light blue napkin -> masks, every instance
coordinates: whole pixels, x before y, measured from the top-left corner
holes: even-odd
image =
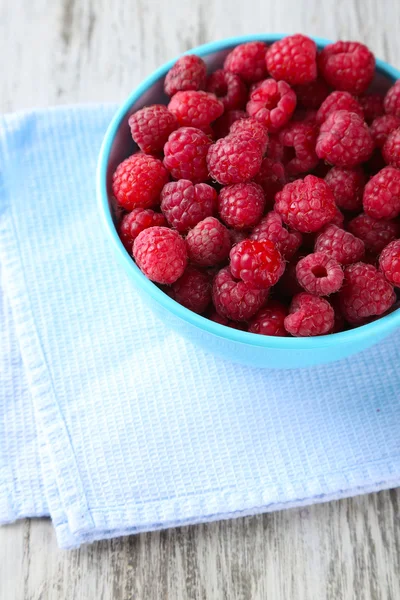
[[[114,259],[97,214],[94,185],[97,154],[114,107],[90,106],[55,109],[7,116],[1,121],[1,151],[0,258],[2,272],[0,396],[0,522],[47,513],[52,517],[60,546],[67,547],[106,537],[256,513],[324,501],[400,485],[400,341],[397,335],[364,353],[340,363],[307,370],[280,372],[236,366],[199,350],[169,330],[147,309]]]

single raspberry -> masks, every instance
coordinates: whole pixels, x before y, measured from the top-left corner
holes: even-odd
[[[243,139],[239,136],[234,135],[230,135],[219,140],[209,148],[207,156],[207,162],[209,173],[214,180],[223,185],[236,184],[248,181],[254,177],[260,169],[262,158],[262,150],[259,143],[254,139]]]
[[[365,251],[364,241],[356,237],[351,232],[346,231],[335,225],[332,224],[325,227],[316,239],[314,248],[315,252],[319,253],[323,252],[329,257],[334,259],[343,265],[351,264],[359,261],[364,257]]]
[[[251,117],[235,121],[231,126],[229,134],[239,137],[243,140],[246,139],[253,139],[259,143],[263,155],[268,147],[268,133],[265,126],[254,118]]]
[[[309,293],[320,296],[325,296],[337,292],[342,286],[344,276],[342,268],[338,261],[323,252],[316,252],[310,254],[303,258],[297,263],[296,270],[296,275],[300,285]]]
[[[400,127],[395,130],[389,134],[384,145],[382,149],[382,154],[386,164],[396,167],[400,170]]]
[[[145,275],[151,280],[157,283],[164,284],[172,284],[182,275],[186,267],[187,261],[187,254],[185,242],[179,233],[168,228],[155,226],[144,230],[135,239],[133,245],[133,256],[138,266]]]
[[[384,275],[389,282],[396,287],[400,287],[400,240],[394,240],[384,248],[380,256],[379,261],[379,266]]]
[[[205,89],[207,68],[205,63],[200,57],[193,55],[185,55],[178,59],[174,66],[170,69],[165,78],[164,85],[165,93],[170,97],[180,91],[197,90],[201,90]]]
[[[164,164],[171,174],[176,179],[187,179],[195,183],[200,183],[208,180],[207,154],[212,142],[204,132],[198,129],[190,127],[185,127],[177,130],[170,135],[164,149]]]
[[[389,309],[395,301],[396,297],[392,285],[386,281],[384,275],[377,270],[374,266],[359,262],[345,268],[345,275],[344,284],[339,294],[340,303],[342,311],[347,321],[351,323],[357,323],[368,317],[381,315]]]
[[[279,213],[286,224],[290,227],[301,232],[305,233],[317,231],[332,220],[336,213],[336,207],[333,194],[329,187],[324,180],[318,178],[312,175],[307,175],[304,180],[300,179],[285,185],[282,191],[276,194],[275,211]]]
[[[348,223],[348,230],[355,236],[359,238],[364,242],[366,250],[375,254],[377,254],[381,252],[385,246],[396,238],[400,236],[400,224],[395,221],[378,220],[364,213],[363,212]]]
[[[317,79],[317,64],[316,60],[317,52],[317,48],[315,43],[312,39],[300,34],[296,34],[284,38],[273,43],[269,48],[266,55],[266,63],[268,72],[277,80],[284,80],[291,85],[307,84]]]
[[[364,113],[359,101],[348,92],[340,91],[334,91],[327,96],[320,106],[317,112],[316,121],[319,125],[323,124],[332,113],[339,110],[344,110],[358,114],[364,120]]]
[[[182,91],[175,94],[170,101],[168,105],[168,110],[173,113],[176,117],[180,126],[187,126],[201,129],[206,128],[216,119],[221,116],[224,110],[223,103],[219,101],[215,95],[204,91]]]
[[[247,321],[259,310],[266,300],[268,296],[268,289],[257,289],[249,283],[242,281],[236,281],[233,277],[228,267],[225,267],[214,277],[212,296],[214,305],[218,313],[222,316],[235,321]]]
[[[400,118],[392,115],[384,115],[376,118],[372,123],[370,129],[371,134],[376,147],[381,148],[383,147],[387,139],[388,135],[400,127]]]
[[[272,211],[262,218],[258,225],[253,230],[250,236],[250,240],[263,241],[268,240],[275,244],[284,259],[290,260],[300,247],[302,243],[303,236],[300,232],[287,230],[282,221],[282,217],[277,213]]]
[[[340,110],[331,114],[323,124],[322,124],[316,146],[316,152],[319,158],[323,159],[336,166],[347,167],[353,167],[362,163],[371,157],[374,147],[373,141],[368,127],[361,117],[356,114],[344,110]]]
[[[176,116],[169,112],[166,106],[162,105],[153,105],[144,108],[134,113],[130,116],[128,121],[131,131],[132,138],[142,151],[148,154],[161,152],[171,133],[179,127]]]
[[[335,89],[349,92],[355,95],[359,95],[366,91],[374,76],[375,72],[375,58],[368,48],[364,45],[358,42],[339,41],[335,43],[325,46],[320,53],[318,59],[318,66],[325,80]]]
[[[326,299],[304,292],[296,295],[293,299],[289,310],[289,314],[284,321],[284,325],[287,332],[296,337],[305,337],[329,334],[334,327],[334,310]]]
[[[288,122],[292,115],[296,107],[296,97],[295,93],[289,85],[284,81],[277,82],[273,79],[265,79],[251,94],[246,107],[247,113],[265,125],[269,131],[276,132]]]
[[[261,186],[264,192],[267,207],[271,208],[273,205],[276,193],[282,189],[286,181],[285,170],[282,163],[269,158],[264,158],[259,171],[257,175],[255,176],[254,181]]]
[[[213,308],[208,310],[205,316],[210,320],[225,326],[236,329],[246,331],[247,327],[246,323],[241,323],[229,320],[228,318],[222,316]]]
[[[181,233],[186,232],[207,217],[212,215],[216,208],[217,200],[217,193],[215,189],[204,183],[194,184],[188,180],[182,179],[176,182],[171,182],[165,185],[161,194],[161,209],[170,226],[176,229]]]
[[[167,224],[165,218],[161,213],[157,213],[150,209],[146,209],[136,208],[124,216],[119,226],[118,231],[121,240],[128,252],[132,253],[132,245],[134,240],[141,231],[150,227],[157,226],[166,226]]]
[[[215,139],[219,139],[225,137],[229,134],[230,128],[232,124],[241,119],[247,118],[247,113],[243,110],[234,110],[226,112],[213,123],[213,127],[214,135]]]
[[[364,211],[370,216],[376,219],[392,219],[396,217],[400,214],[400,170],[393,167],[385,167],[370,179],[366,185],[364,190],[363,201]]]
[[[247,98],[247,87],[237,74],[231,72],[226,70],[218,69],[208,77],[207,84],[207,91],[212,93],[223,103],[225,111],[244,108]]]
[[[325,181],[332,190],[337,206],[344,210],[354,211],[362,209],[362,199],[366,178],[362,168],[348,169],[340,167],[332,167],[325,177]]]
[[[285,306],[279,302],[275,301],[269,301],[266,307],[259,310],[249,323],[249,332],[264,335],[277,336],[286,337],[287,333],[284,327],[284,320],[288,312]]]
[[[285,268],[285,264],[278,249],[270,240],[258,241],[247,239],[233,246],[230,252],[230,269],[233,276],[234,277],[261,289],[273,287],[282,275]]]
[[[248,238],[249,238],[249,232],[241,230],[235,229],[228,229],[229,235],[230,237],[231,247]]]
[[[298,104],[304,108],[309,109],[318,109],[330,92],[330,88],[322,78],[319,77],[310,83],[297,86],[294,88],[297,98]]]
[[[241,77],[244,82],[249,83],[256,82],[264,78],[267,74],[265,58],[267,47],[263,42],[251,42],[237,45],[227,56],[224,63],[224,69],[237,74]]]
[[[219,264],[228,258],[231,245],[230,235],[226,227],[217,219],[213,217],[208,217],[191,229],[186,238],[187,249],[190,260],[201,266],[214,266]]]
[[[129,211],[135,208],[146,208],[158,204],[161,191],[164,185],[168,182],[169,178],[168,172],[160,160],[152,156],[139,153],[135,153],[118,165],[113,175],[112,186],[112,192],[119,204],[124,208]]]
[[[228,225],[237,229],[245,229],[250,228],[257,224],[260,220],[264,211],[265,205],[265,200],[262,187],[254,183],[243,183],[224,187],[220,192],[218,200],[218,210],[221,220]]]
[[[318,133],[314,125],[302,122],[290,123],[281,130],[279,134],[279,141],[283,147],[283,162],[285,166],[285,171],[289,176],[293,176],[310,171],[315,168],[319,160],[315,152],[315,147]]]
[[[395,116],[400,119],[400,79],[387,91],[384,101],[384,107],[386,114]]]
[[[383,107],[384,98],[382,95],[376,94],[365,94],[367,95],[359,96],[358,100],[363,110],[364,114],[364,118],[369,125],[377,118],[384,114],[384,105]]]
[[[165,292],[177,302],[192,311],[201,314],[206,310],[211,301],[211,282],[208,274],[194,267],[189,265],[185,270],[182,276],[176,281]]]

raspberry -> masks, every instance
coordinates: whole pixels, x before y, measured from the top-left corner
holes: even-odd
[[[124,216],[121,222],[118,230],[120,238],[126,249],[131,253],[133,241],[141,231],[150,227],[157,226],[166,226],[166,221],[164,217],[161,213],[157,213],[150,209],[146,209],[136,208]]]
[[[225,187],[220,192],[218,200],[218,209],[220,217],[224,223],[237,229],[246,229],[254,226],[260,221],[265,207],[265,200],[262,187],[254,183],[244,183]]]
[[[384,275],[389,282],[396,287],[400,287],[400,240],[394,240],[384,248],[380,256],[379,261],[379,266]]]
[[[400,170],[393,167],[385,167],[370,179],[366,185],[364,190],[363,201],[364,211],[370,216],[376,219],[392,219],[396,217],[400,214]]]
[[[176,229],[181,233],[187,232],[188,230],[207,217],[212,215],[216,207],[217,199],[217,193],[215,189],[204,183],[194,184],[188,180],[182,179],[176,182],[171,182],[165,185],[161,194],[161,209],[170,226]]]
[[[339,91],[335,91],[330,94],[327,97],[320,106],[317,112],[316,121],[319,125],[323,124],[332,113],[339,110],[344,110],[358,114],[364,120],[364,113],[359,101],[348,92]]]
[[[290,260],[302,244],[302,234],[295,231],[289,232],[282,223],[282,219],[278,213],[272,211],[267,214],[253,230],[250,236],[250,240],[262,241],[269,240],[275,244],[284,259]]]
[[[314,81],[317,77],[317,65],[316,61],[317,49],[315,42],[309,38],[300,34],[290,36],[286,37],[273,43],[269,48],[266,55],[266,63],[268,72],[277,80],[283,80],[292,85],[306,84]]]
[[[400,119],[400,79],[387,91],[384,101],[384,109],[386,114],[395,116]]]
[[[175,115],[169,112],[166,106],[162,105],[153,105],[144,108],[131,115],[128,122],[131,130],[131,134],[134,141],[142,151],[148,154],[161,152],[170,134],[179,127]]]
[[[168,228],[155,226],[144,230],[135,238],[133,245],[133,256],[138,266],[145,275],[151,280],[157,283],[164,284],[173,284],[183,273],[187,263],[187,255],[185,242],[179,233]]]
[[[315,295],[322,296],[329,295],[338,291],[342,285],[344,276],[342,268],[338,261],[323,252],[316,252],[310,254],[303,258],[297,263],[296,270],[296,274],[299,284],[308,292]]]
[[[294,88],[297,98],[298,104],[307,109],[318,109],[330,92],[330,88],[323,79],[319,77],[310,83],[297,86]]]
[[[283,160],[286,172],[289,176],[293,176],[310,171],[315,168],[319,160],[315,152],[315,148],[317,137],[317,131],[313,124],[300,122],[289,123],[279,134],[279,141],[283,147]]]
[[[282,275],[285,268],[285,264],[276,246],[270,240],[258,241],[247,239],[234,245],[230,253],[230,269],[233,276],[234,277],[261,289],[272,287]]]
[[[216,140],[225,137],[229,134],[230,128],[233,123],[241,119],[247,118],[247,113],[243,110],[234,110],[226,112],[213,123],[213,129]]]
[[[195,55],[185,55],[178,59],[177,61],[167,74],[164,83],[164,89],[166,94],[171,97],[179,91],[196,90],[201,90],[205,88],[207,67],[204,61],[199,57]]]
[[[323,252],[329,257],[334,259],[343,265],[351,264],[359,261],[364,257],[365,251],[364,241],[356,237],[351,233],[342,229],[332,224],[325,227],[318,236],[315,242],[314,250],[319,253]]]
[[[220,69],[209,75],[207,83],[207,91],[213,93],[223,104],[225,110],[241,109],[245,106],[247,98],[247,90],[246,86],[237,74],[224,70]]]
[[[316,152],[319,158],[323,159],[336,166],[347,167],[352,167],[358,165],[367,160],[371,157],[374,147],[372,138],[367,125],[357,114],[343,110],[339,110],[331,114],[323,124],[322,124],[316,146]]]
[[[386,245],[396,238],[400,236],[400,224],[395,221],[387,221],[375,219],[364,213],[363,212],[348,223],[348,230],[355,236],[359,238],[364,242],[366,250],[376,254],[381,252]]]
[[[237,281],[233,278],[228,266],[219,272],[214,279],[212,294],[214,305],[218,313],[222,316],[235,321],[247,321],[259,310],[266,300],[268,296],[268,290],[256,288],[250,284],[242,281]]]
[[[171,288],[167,289],[165,292],[177,302],[192,311],[201,314],[206,310],[211,301],[211,286],[210,277],[205,273],[197,269],[192,266],[188,266],[181,277],[172,284]]]
[[[209,127],[210,123],[222,115],[224,108],[223,103],[218,100],[215,95],[204,91],[182,91],[175,94],[170,101],[168,105],[168,110],[173,113],[176,117],[180,126],[187,126],[201,129]]]
[[[347,321],[351,323],[357,323],[368,317],[381,315],[389,309],[395,301],[396,297],[392,285],[384,279],[384,275],[377,270],[374,266],[359,262],[346,267],[344,283],[343,287],[339,294],[340,304],[343,313]]]
[[[224,69],[237,74],[247,83],[256,82],[264,78],[267,74],[265,58],[267,47],[263,42],[251,42],[237,45],[227,56],[224,63]]]
[[[364,45],[358,42],[339,41],[335,43],[327,45],[320,53],[318,59],[318,66],[325,80],[335,89],[349,92],[355,95],[359,95],[366,91],[374,76],[375,72],[375,58],[368,48]]]
[[[329,187],[324,180],[318,178],[312,175],[307,175],[303,180],[299,179],[284,186],[283,190],[276,195],[275,209],[281,216],[284,222],[292,228],[304,233],[317,231],[334,218],[336,211],[336,207],[333,194]]]
[[[362,197],[366,179],[362,168],[349,169],[338,167],[332,167],[325,177],[325,181],[332,190],[337,206],[345,210],[353,211],[362,209]]]
[[[400,127],[395,130],[389,134],[384,145],[382,149],[382,154],[386,164],[396,167],[400,170]]]
[[[284,325],[287,332],[296,337],[305,337],[323,335],[331,332],[334,325],[334,310],[326,299],[304,292],[296,295],[293,299],[289,310],[289,314],[284,321]]]
[[[200,183],[206,181],[209,177],[206,157],[212,142],[204,132],[198,129],[189,127],[185,127],[177,130],[170,135],[164,149],[164,164],[175,179],[187,179],[195,183]]]
[[[199,265],[204,266],[214,266],[224,261],[228,257],[231,246],[231,242],[229,233],[225,226],[214,217],[207,217],[193,228],[188,234],[186,238],[187,249],[190,260]]]
[[[284,320],[287,315],[287,310],[284,305],[276,301],[269,301],[266,307],[261,309],[251,320],[249,323],[249,332],[263,335],[278,336],[287,336],[287,333],[284,327]]]
[[[160,194],[163,187],[169,180],[168,172],[160,160],[152,156],[139,153],[135,153],[118,165],[113,175],[112,186],[112,192],[119,204],[129,211],[136,207],[146,208],[158,203]]]
[[[296,107],[296,97],[295,93],[286,82],[282,81],[277,82],[273,79],[265,79],[251,94],[246,107],[247,113],[265,125],[269,131],[276,132],[288,122]]]
[[[254,139],[260,146],[263,155],[268,147],[268,133],[265,126],[254,118],[250,117],[250,118],[243,119],[235,121],[231,126],[230,130],[230,134],[239,137],[243,140],[246,139]]]
[[[392,115],[384,115],[376,118],[372,123],[370,129],[371,134],[376,147],[381,148],[383,147],[387,139],[388,135],[400,127],[400,118]]]
[[[248,181],[254,177],[258,172],[260,168],[262,160],[262,150],[259,143],[254,139],[243,139],[239,136],[234,135],[230,135],[219,140],[209,148],[207,156],[207,163],[209,172],[212,178],[222,185],[237,184]]]
[[[384,108],[383,104],[384,100],[384,97],[378,94],[368,94],[357,98],[363,110],[364,114],[364,118],[369,125],[378,117],[384,114]]]
[[[264,158],[261,165],[259,173],[255,176],[254,181],[261,186],[264,192],[266,203],[268,207],[272,207],[276,193],[281,190],[285,182],[285,172],[284,167],[281,162],[275,161],[269,158]]]

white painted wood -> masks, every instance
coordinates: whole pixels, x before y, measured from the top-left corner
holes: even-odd
[[[399,600],[400,593],[400,491],[392,491],[302,509],[103,542],[71,552],[58,551],[51,524],[47,520],[26,521],[0,529],[0,600],[11,600],[186,600],[190,599],[291,600]],[[302,32],[323,37],[364,40],[380,57],[400,66],[400,3],[396,0],[254,0],[0,0],[0,55],[2,59],[0,95],[1,112],[61,103],[119,101],[146,75],[161,63],[192,46],[218,38],[253,32]]]

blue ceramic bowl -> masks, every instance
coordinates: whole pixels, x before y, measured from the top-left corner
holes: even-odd
[[[159,68],[134,90],[118,110],[106,133],[99,156],[97,176],[97,193],[100,212],[116,258],[143,299],[166,324],[194,343],[215,354],[233,361],[257,367],[279,368],[283,369],[305,367],[335,361],[363,350],[383,339],[400,326],[400,309],[372,323],[344,332],[312,338],[292,338],[265,336],[245,332],[223,326],[194,313],[174,301],[143,275],[122,245],[115,228],[116,214],[111,198],[111,179],[117,164],[135,150],[129,131],[128,118],[133,112],[146,105],[157,103],[167,103],[168,99],[163,93],[163,78],[174,63],[176,59]],[[227,39],[200,46],[189,51],[203,57],[210,69],[219,68],[230,49],[241,43],[258,40],[271,43],[285,36],[277,34],[257,35],[247,36]],[[387,88],[392,80],[400,79],[400,72],[382,61],[377,60],[377,80],[386,81]],[[330,41],[314,38],[319,47],[325,46]]]

